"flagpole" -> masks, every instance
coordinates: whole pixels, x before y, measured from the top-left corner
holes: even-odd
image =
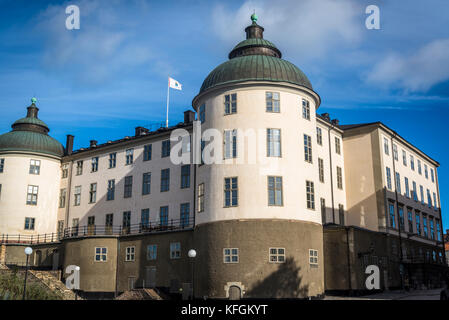
[[[169,88],[170,88],[169,84],[170,80],[168,76],[167,91],[167,101],[166,116],[166,126],[168,129],[168,120],[169,104]]]

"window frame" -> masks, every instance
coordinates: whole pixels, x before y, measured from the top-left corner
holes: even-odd
[[[239,263],[239,248],[223,248],[223,263],[228,264],[235,264]],[[237,261],[233,261],[232,257],[236,257],[237,259]],[[229,261],[226,261],[226,257],[229,257]],[[229,250],[229,253],[226,253],[226,250]],[[236,250],[236,253],[233,253],[233,250]]]

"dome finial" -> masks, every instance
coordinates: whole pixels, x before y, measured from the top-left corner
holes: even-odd
[[[34,97],[32,97],[31,100],[32,104],[35,104],[37,101],[38,100]]]
[[[258,18],[256,14],[255,13],[255,9],[254,12],[251,16],[251,19],[253,23],[257,23]]]

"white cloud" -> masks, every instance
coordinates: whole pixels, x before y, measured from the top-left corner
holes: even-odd
[[[388,55],[376,65],[367,77],[367,82],[389,88],[402,89],[409,92],[423,92],[428,90],[433,86],[444,81],[449,80],[449,38],[445,39],[437,39],[425,45],[413,54],[408,55],[396,53],[392,53]]]

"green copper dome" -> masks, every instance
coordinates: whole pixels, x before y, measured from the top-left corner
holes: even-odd
[[[246,39],[235,46],[229,54],[229,60],[216,67],[206,78],[201,87],[199,94],[218,86],[228,84],[249,81],[262,81],[285,82],[304,87],[313,90],[311,83],[305,74],[297,67],[288,61],[281,59],[282,54],[278,48],[270,41],[263,39],[263,34],[264,28],[256,24],[257,16],[251,16],[252,24],[245,29],[246,35]]]
[[[27,116],[18,120],[13,123],[11,132],[0,135],[0,153],[5,152],[15,152],[13,151],[39,153],[58,157],[62,157],[64,153],[64,147],[56,140],[48,135],[49,129],[47,125],[44,122],[37,118],[38,109],[35,104],[35,97],[33,103],[27,108],[28,110]]]

